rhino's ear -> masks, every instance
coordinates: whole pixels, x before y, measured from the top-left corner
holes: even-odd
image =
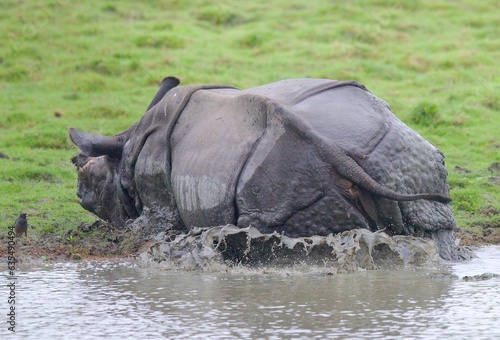
[[[104,155],[107,155],[115,159],[121,158],[122,153],[125,142],[125,139],[118,136],[104,136],[80,131],[70,127],[69,132],[70,139],[86,156],[96,157]]]
[[[178,79],[174,77],[167,77],[165,78],[164,78],[157,92],[147,109],[148,110],[155,106],[158,102],[160,102],[167,92],[173,88],[179,85],[180,83],[179,79]]]
[[[86,155],[81,153],[71,158],[71,163],[75,165],[77,168],[78,169],[82,168],[87,162],[89,159],[90,158]]]

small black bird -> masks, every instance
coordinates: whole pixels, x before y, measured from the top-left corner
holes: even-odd
[[[18,237],[22,236],[23,232],[27,237],[27,229],[28,227],[27,214],[22,212],[16,220],[15,225],[16,237]]]

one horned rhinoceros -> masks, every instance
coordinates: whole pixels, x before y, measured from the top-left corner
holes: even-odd
[[[385,231],[390,234],[425,236],[434,238],[444,259],[452,258],[454,219],[452,215],[443,154],[397,118],[385,103],[357,82],[320,79],[289,79],[245,90],[222,86],[179,86],[177,78],[169,77],[164,79],[156,95],[141,120],[124,132],[108,137],[70,129],[70,138],[82,152],[71,160],[78,168],[78,195],[84,208],[116,226],[123,226],[126,220],[138,218],[144,210],[169,212],[170,222],[179,228],[187,228],[231,224],[243,227],[253,226],[263,233],[278,232],[291,237],[323,235],[359,228]]]

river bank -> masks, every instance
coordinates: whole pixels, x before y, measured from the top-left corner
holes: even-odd
[[[68,230],[62,235],[51,233],[38,235],[30,232],[27,237],[21,237],[16,240],[15,254],[17,261],[32,261],[36,260],[47,261],[71,261],[109,259],[134,259],[140,255],[150,252],[150,248],[161,240],[157,237],[130,231],[119,230],[102,221],[97,221],[92,224],[81,223],[76,229]],[[475,226],[469,229],[459,228],[455,233],[456,239],[460,241],[460,246],[472,248],[500,244],[500,226]],[[0,259],[6,259],[8,255],[8,240],[7,233],[3,232],[0,235]],[[171,231],[166,235],[162,236],[163,240],[173,240],[181,231]]]

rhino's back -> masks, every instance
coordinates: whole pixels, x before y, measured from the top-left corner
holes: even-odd
[[[412,129],[407,126],[391,112],[387,104],[369,92],[353,87],[344,87],[313,96],[295,105],[295,109],[300,108],[304,119],[308,120],[315,131],[330,143],[334,143],[344,150],[377,182],[399,193],[412,194],[431,192],[449,195],[449,189],[446,178],[447,174],[442,153]],[[393,216],[400,211],[408,227],[428,230],[441,226],[447,229],[452,229],[456,226],[449,206],[430,200],[421,200],[397,203],[379,197],[375,197],[380,219],[385,223],[392,223]],[[322,102],[331,102],[333,106],[322,105]]]
[[[369,92],[360,84],[350,81],[334,81],[326,79],[306,79],[285,80],[251,89],[243,92],[261,95],[285,106],[288,112],[297,115],[309,124],[313,132],[321,136],[329,143],[334,143],[354,157],[361,158],[370,153],[385,135],[396,117],[391,113],[386,103]]]
[[[306,167],[297,170],[297,186],[309,186],[303,182],[314,174],[306,176],[301,174],[312,166],[318,168],[318,177],[329,176],[324,174],[317,154],[304,145],[308,141],[300,141],[300,136],[291,133],[290,121],[283,119],[282,115],[291,115],[305,123],[313,134],[320,137],[325,143],[338,146],[355,160],[373,178],[381,184],[403,193],[446,191],[445,172],[440,153],[415,132],[403,124],[392,113],[386,103],[355,82],[340,82],[322,79],[292,79],[261,86],[243,91],[232,89],[202,90],[194,92],[176,124],[170,139],[172,150],[171,165],[171,178],[172,188],[181,217],[188,227],[193,226],[236,223],[242,206],[251,204],[236,203],[243,193],[262,189],[263,177],[270,177],[269,169],[273,169],[275,179],[264,186],[283,181],[285,188],[288,179],[293,178],[290,171],[300,163]],[[271,211],[278,201],[265,203],[260,192],[255,194],[255,203],[270,205]],[[301,195],[293,199],[298,202],[282,209],[291,210],[300,208]],[[326,178],[317,180],[319,187],[324,186]],[[417,167],[420,171],[412,171],[407,167]],[[413,202],[407,205],[415,206],[423,203]],[[302,156],[290,162],[299,152]],[[435,175],[436,169],[445,175]],[[292,153],[283,159],[283,153]],[[286,152],[278,150],[290,148]],[[311,188],[316,184],[310,183]]]
[[[283,104],[288,114],[295,115],[308,124],[312,133],[318,136],[328,144],[337,145],[356,161],[375,180],[392,189],[403,193],[436,192],[448,193],[446,182],[446,170],[443,164],[443,155],[433,146],[412,129],[407,126],[392,113],[387,103],[374,95],[361,85],[354,82],[341,82],[323,79],[292,79],[271,84],[248,90],[248,92],[259,93]]]
[[[172,157],[172,166],[171,181],[180,214],[186,226],[217,225],[231,223],[236,224],[235,199],[235,187],[240,172],[254,145],[265,129],[265,102],[259,99],[240,95],[242,91],[225,89],[227,90],[204,90],[195,92],[179,118],[171,137]]]
[[[360,86],[353,86],[353,82],[340,82],[323,79],[290,79],[242,91],[233,89],[201,90],[194,93],[179,118],[171,137],[172,156],[171,181],[173,191],[180,214],[187,226],[195,226],[213,224],[236,223],[235,197],[237,193],[237,185],[247,181],[274,148],[277,142],[288,128],[276,112],[269,112],[276,105],[285,107],[288,113],[299,116],[330,143],[335,143],[354,156],[363,157],[382,139],[390,125],[389,117],[382,109],[378,112],[373,110],[374,96]],[[382,101],[375,102],[382,106]],[[251,164],[246,163],[251,158]]]

